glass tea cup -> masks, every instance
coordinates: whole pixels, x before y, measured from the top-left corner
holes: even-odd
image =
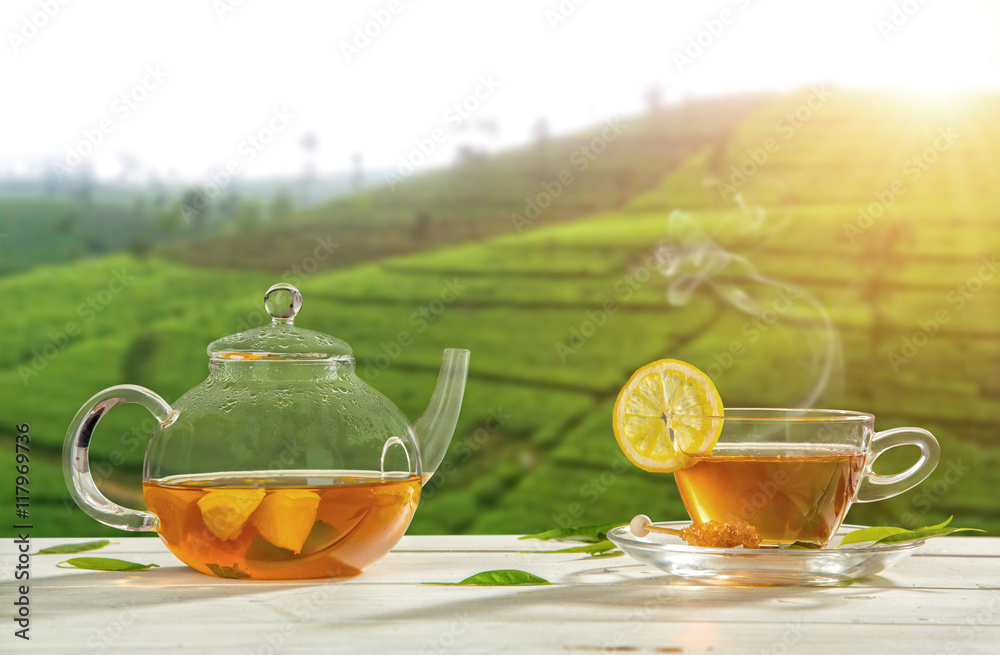
[[[703,417],[722,424],[720,438],[710,454],[692,456],[690,466],[673,473],[685,507],[694,521],[746,521],[755,527],[764,543],[777,544],[801,541],[825,546],[842,522],[852,503],[874,502],[896,496],[916,486],[930,475],[939,460],[939,444],[931,433],[920,428],[906,427],[874,432],[874,415],[844,410],[726,408],[726,417]],[[880,455],[897,446],[917,446],[921,456],[909,469],[893,475],[876,474],[871,467]]]

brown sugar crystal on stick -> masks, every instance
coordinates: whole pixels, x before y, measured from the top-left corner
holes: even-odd
[[[646,515],[638,515],[630,521],[629,528],[633,535],[637,537],[644,537],[650,532],[658,532],[680,536],[687,544],[692,546],[722,548],[759,548],[761,539],[753,526],[744,521],[726,522],[710,521],[702,523],[693,523],[689,526],[680,530],[653,525],[651,520]]]

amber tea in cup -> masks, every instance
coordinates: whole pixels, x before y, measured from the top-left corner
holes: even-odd
[[[683,502],[693,521],[746,521],[755,527],[765,543],[778,544],[800,541],[825,546],[841,524],[853,502],[870,502],[895,496],[922,482],[933,470],[940,455],[937,440],[928,432],[918,428],[900,428],[874,433],[874,415],[835,410],[761,409],[727,409],[718,443],[709,454],[692,456],[690,466],[673,473]],[[871,467],[876,458],[888,449],[903,445],[917,446],[921,451],[920,459],[905,472],[889,476],[875,474]]]

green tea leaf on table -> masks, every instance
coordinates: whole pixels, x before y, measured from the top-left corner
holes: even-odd
[[[96,540],[87,542],[54,546],[40,550],[37,554],[70,554],[99,549],[104,547],[112,543],[108,540]]]
[[[604,524],[554,529],[539,533],[525,535],[519,539],[561,540],[571,540],[595,543],[605,540],[606,534],[608,531],[623,524],[619,523],[610,523]]]
[[[567,548],[549,551],[543,551],[550,554],[563,553],[587,553],[593,555],[604,553],[616,549],[615,544],[608,540],[603,540],[598,542],[586,545]]]
[[[881,539],[900,533],[909,532],[903,528],[884,526],[877,526],[855,530],[845,535],[838,547],[840,547],[851,544],[871,541],[875,542]]]
[[[974,531],[983,532],[983,530],[972,528],[962,528],[948,527],[954,517],[949,517],[948,519],[938,524],[913,530],[907,530],[903,528],[887,526],[870,527],[853,531],[844,536],[840,546],[853,543],[870,542],[872,546],[879,544],[889,544],[921,540],[939,536],[943,536],[961,531]]]
[[[971,531],[984,532],[983,530],[974,528],[959,528],[928,528],[900,533],[888,536],[874,543],[879,544],[887,544],[896,543],[914,540],[923,540],[934,537],[944,536],[961,531]]]
[[[784,544],[779,546],[780,549],[821,549],[822,545],[812,542],[796,541],[790,544]]]
[[[59,563],[59,567],[63,564],[68,564],[76,568],[91,570],[106,571],[138,571],[160,566],[156,564],[142,564],[111,558],[84,557],[80,558],[73,558]]]
[[[614,551],[595,553],[591,555],[592,558],[615,557],[622,556],[626,553],[620,550],[614,550]]]
[[[931,530],[943,528],[947,526],[952,522],[953,516],[948,516],[950,517],[941,523],[932,526],[928,526],[915,529],[918,530]]]
[[[469,577],[458,583],[423,583],[432,585],[449,586],[473,585],[478,586],[525,586],[552,585],[549,581],[524,571],[516,570],[494,570],[479,573]]]
[[[247,579],[252,576],[248,573],[243,571],[237,566],[230,567],[218,565],[210,562],[207,566],[213,574],[221,578],[240,579]]]

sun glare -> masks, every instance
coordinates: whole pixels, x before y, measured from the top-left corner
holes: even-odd
[[[990,31],[995,29],[993,21],[971,19],[970,15],[960,11],[936,12],[929,6],[912,15],[890,13],[876,23],[881,44],[870,52],[857,50],[848,65],[864,84],[878,84],[887,88],[907,89],[929,95],[949,95],[970,91],[1000,88],[1000,52]],[[889,21],[894,17],[898,26]]]

